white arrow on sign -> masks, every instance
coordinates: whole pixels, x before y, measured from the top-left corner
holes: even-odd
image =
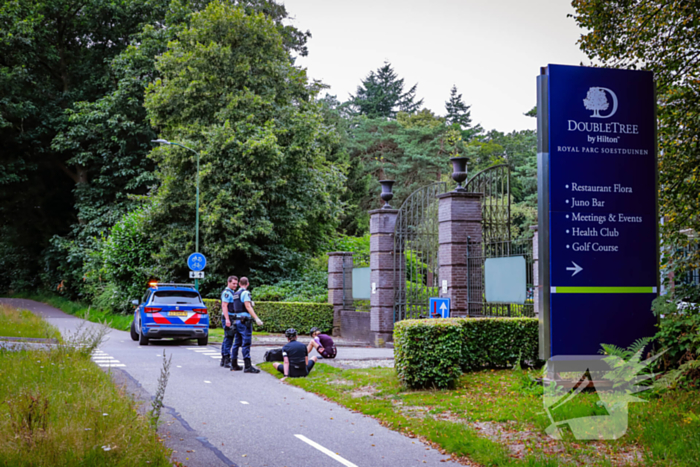
[[[446,303],[444,302],[443,302],[440,307],[440,311],[442,312],[443,316],[447,309]]]
[[[579,266],[579,265],[572,261],[572,265],[573,263],[574,267],[567,267],[566,270],[569,271],[574,271],[572,275],[572,277],[574,276],[582,270],[583,268]]]

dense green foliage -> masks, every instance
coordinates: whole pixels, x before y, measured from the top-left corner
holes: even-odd
[[[653,71],[656,80],[659,158],[659,208],[664,220],[661,224],[663,278],[669,294],[656,300],[654,307],[655,313],[661,317],[657,337],[659,344],[669,349],[663,360],[671,368],[696,359],[700,353],[698,309],[692,303],[700,302],[700,288],[696,276],[700,263],[700,243],[697,236],[700,229],[700,166],[697,158],[700,141],[700,55],[696,49],[700,36],[700,21],[697,2],[682,1],[574,0],[573,5],[576,10],[574,17],[578,24],[589,31],[578,41],[582,50],[605,66]]]
[[[5,2],[0,10],[0,164],[0,221],[7,233],[0,241],[9,243],[25,261],[15,264],[3,279],[3,288],[40,284],[38,274],[43,269],[46,274],[73,253],[69,252],[46,256],[47,264],[43,266],[39,258],[55,235],[68,235],[93,225],[97,228],[110,226],[124,209],[128,193],[144,193],[150,178],[142,176],[152,166],[138,151],[148,137],[118,116],[106,117],[106,103],[97,104],[89,126],[80,128],[79,115],[86,111],[84,102],[98,102],[111,92],[119,75],[110,64],[124,51],[145,25],[162,20],[169,2],[165,0],[147,1],[82,2],[77,4],[66,0],[21,0],[14,2]],[[122,139],[108,141],[115,131]]]
[[[326,303],[328,300],[328,277],[326,272],[322,271],[313,271],[298,280],[282,280],[273,285],[262,285],[255,288],[254,295],[256,300],[265,301],[303,302]]]
[[[283,302],[267,302],[255,301],[255,312],[265,325],[261,326],[253,325],[255,331],[259,331],[275,333],[283,333],[290,328],[296,329],[299,334],[308,334],[312,327],[317,327],[324,332],[331,332],[333,325],[333,308],[331,304],[325,303]],[[210,318],[210,327],[221,327],[221,300],[204,299]]]
[[[679,303],[662,295],[654,301],[653,308],[654,312],[659,318],[658,331],[654,338],[659,348],[665,351],[661,359],[661,370],[665,370],[677,368],[691,361],[697,361],[700,356],[700,308],[697,304],[684,302]],[[700,380],[700,369],[686,375],[690,379]]]
[[[410,388],[423,388],[427,387],[448,388],[453,386],[464,371],[472,371],[487,368],[506,368],[520,361],[535,365],[538,361],[538,320],[529,318],[499,318],[485,319],[453,318],[448,319],[406,320],[396,323],[394,331],[395,367],[400,380]]]
[[[145,105],[152,123],[166,139],[185,144],[201,154],[200,209],[200,251],[207,256],[209,273],[203,285],[223,283],[234,264],[239,275],[250,275],[257,281],[281,278],[288,270],[298,269],[305,254],[318,253],[337,225],[341,207],[339,197],[342,187],[336,182],[343,179],[342,171],[324,157],[332,151],[337,136],[323,122],[319,104],[314,99],[315,87],[308,82],[305,71],[292,65],[280,34],[273,21],[263,14],[249,15],[242,9],[223,3],[212,3],[202,12],[193,15],[191,24],[157,61],[157,68],[162,76],[147,88]],[[162,268],[161,277],[173,279],[187,275],[182,251],[195,251],[194,235],[196,168],[196,155],[181,148],[165,146],[154,150],[150,156],[157,162],[160,185],[153,211],[153,230],[159,241],[157,259]]]

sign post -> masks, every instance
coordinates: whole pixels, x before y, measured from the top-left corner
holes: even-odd
[[[657,177],[655,91],[652,72],[550,65],[538,76],[538,167],[540,279],[540,356],[544,359],[559,356],[597,355],[602,343],[627,347],[637,339],[654,335],[656,321],[651,311],[651,302],[656,297],[659,285]]]
[[[206,265],[206,258],[203,254],[199,253],[192,253],[188,258],[187,262],[188,266],[195,274],[190,273],[190,277],[195,277],[195,287],[198,292],[198,283],[199,279],[204,277],[203,271]]]

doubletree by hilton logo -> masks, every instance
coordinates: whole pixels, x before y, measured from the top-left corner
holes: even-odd
[[[618,100],[616,94],[610,89],[602,87],[590,87],[586,97],[583,101],[585,109],[594,111],[590,118],[603,118],[603,119],[612,117],[616,113],[618,106]],[[607,114],[601,116],[601,112],[605,112],[610,108],[610,104],[605,93],[609,94],[612,99],[612,110]]]

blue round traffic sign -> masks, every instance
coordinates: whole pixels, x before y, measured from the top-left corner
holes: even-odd
[[[205,268],[206,264],[206,259],[204,255],[200,253],[192,253],[188,258],[187,263],[189,268],[193,271],[201,271]]]

